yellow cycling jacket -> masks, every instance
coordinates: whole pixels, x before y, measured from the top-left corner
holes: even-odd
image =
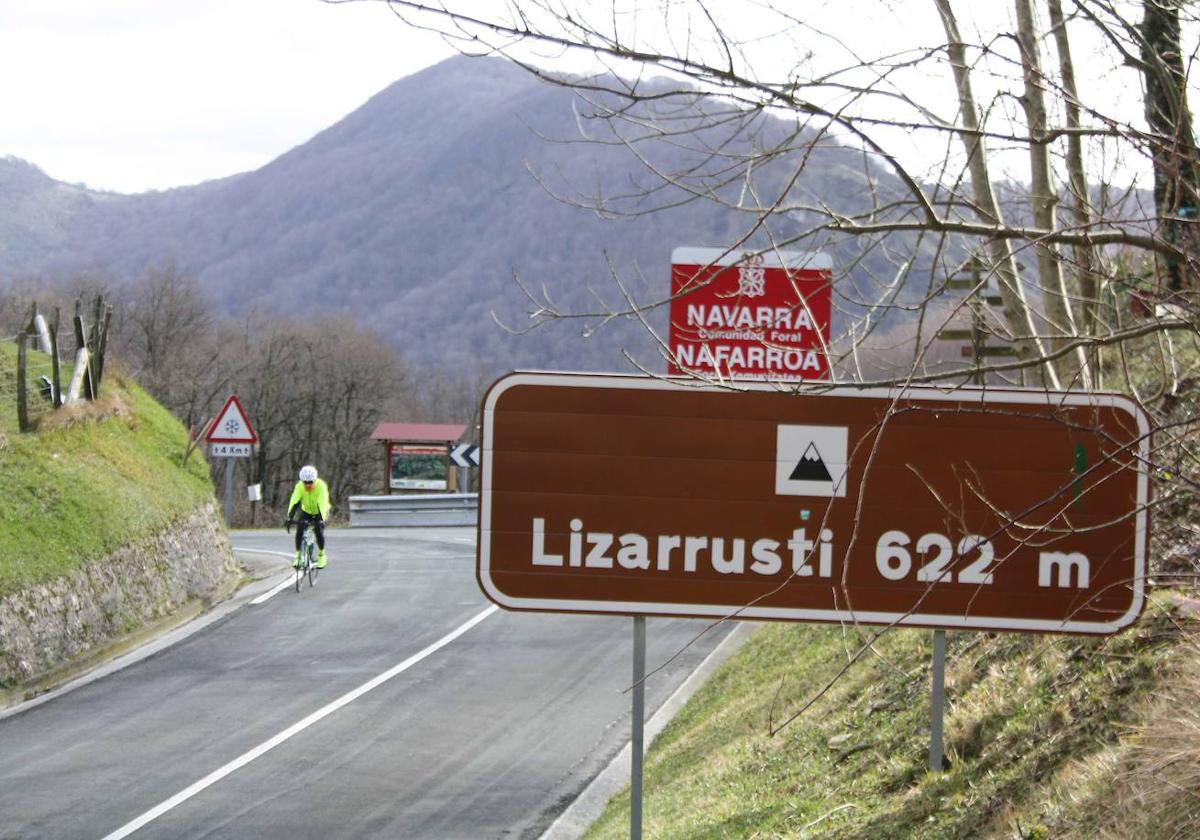
[[[311,515],[319,514],[323,520],[328,520],[331,506],[328,487],[323,479],[318,478],[311,490],[305,490],[303,482],[297,481],[288,506],[289,516],[298,504],[303,511]]]

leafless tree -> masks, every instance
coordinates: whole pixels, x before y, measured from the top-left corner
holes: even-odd
[[[554,2],[527,0],[488,4],[399,0],[326,0],[330,2],[383,2],[410,25],[436,30],[469,54],[503,53],[551,83],[570,87],[580,94],[583,139],[622,146],[643,163],[648,177],[625,192],[559,194],[603,213],[642,213],[681,202],[711,200],[746,218],[743,238],[718,244],[733,249],[799,248],[813,250],[857,242],[861,253],[886,251],[890,236],[918,233],[940,256],[924,265],[893,256],[895,279],[846,319],[872,320],[915,305],[906,294],[921,285],[928,290],[915,309],[946,298],[945,278],[972,256],[983,260],[985,280],[999,289],[1004,309],[991,328],[1016,347],[1020,358],[988,365],[994,375],[1066,388],[1103,387],[1107,376],[1098,351],[1155,334],[1196,328],[1195,286],[1118,273],[1120,252],[1163,257],[1168,265],[1191,265],[1197,256],[1185,245],[1194,222],[1174,218],[1170,230],[1156,224],[1168,211],[1148,205],[1136,190],[1139,174],[1168,157],[1180,184],[1192,181],[1195,150],[1186,122],[1186,62],[1178,54],[1179,15],[1191,11],[1177,2],[1147,0],[1145,25],[1133,19],[1142,4],[1016,0],[1006,13],[995,7],[967,31],[952,0],[930,0],[931,17],[877,2],[858,10],[896,19],[892,33],[916,31],[909,44],[896,37],[858,42],[851,31],[788,4]],[[863,184],[885,171],[901,186],[856,208],[838,196],[813,196],[804,190],[805,166],[828,144],[858,147],[864,154]],[[565,311],[537,293],[529,296],[538,317],[577,317],[601,321],[663,305],[664,299],[634,300],[622,286],[622,305],[593,311]],[[1158,78],[1167,96],[1148,88],[1144,102],[1170,102],[1169,117],[1142,125],[1139,114],[1108,95],[1117,81],[1132,85]],[[948,379],[946,371],[928,371],[923,361],[937,324],[929,322],[910,348],[909,363],[893,380]],[[1137,321],[1116,316],[1129,286],[1157,301],[1161,318]],[[654,142],[690,152],[687,168],[660,169]],[[859,322],[836,345],[845,355],[870,330]],[[1092,73],[1079,80],[1072,48],[1084,43]],[[840,283],[849,288],[864,259],[842,259]],[[1153,22],[1164,7],[1175,24],[1159,36]],[[856,16],[839,5],[837,16]]]
[[[188,426],[196,430],[217,412],[229,394],[238,394],[261,441],[247,465],[246,480],[263,485],[266,507],[276,509],[287,502],[299,465],[316,462],[330,481],[331,492],[339,506],[348,495],[374,488],[380,470],[378,446],[369,437],[377,421],[407,412],[408,374],[393,349],[379,337],[346,320],[299,322],[253,314],[239,320],[217,318],[193,279],[170,264],[152,268],[121,292],[123,313],[117,325],[117,345],[132,376]]]
[[[228,345],[221,338],[217,322],[195,279],[179,270],[172,261],[148,268],[140,278],[118,290],[116,349],[132,376],[189,427],[203,422],[205,409],[220,396],[234,359],[228,352]]]
[[[415,372],[412,381],[413,402],[411,415],[405,419],[415,422],[446,423],[463,423],[474,429],[479,423],[480,405],[483,395],[495,377],[487,373],[486,368],[481,364],[475,370],[459,371],[449,371],[432,369]]]
[[[1155,415],[1156,464],[1171,481],[1160,487],[1159,502],[1193,495],[1200,479],[1195,440],[1200,367],[1195,200],[1198,166],[1186,95],[1198,50],[1194,7],[1175,0],[1013,0],[1008,4],[850,2],[821,6],[780,2],[524,0],[485,4],[454,0],[325,0],[383,3],[408,25],[435,31],[469,55],[504,55],[542,79],[577,93],[579,136],[558,141],[600,143],[623,150],[643,165],[644,177],[628,184],[574,185],[537,173],[556,197],[607,215],[637,215],[692,202],[711,202],[741,219],[741,235],[714,244],[733,254],[783,249],[836,252],[834,287],[842,328],[833,343],[835,379],[866,384],[1005,382],[1063,390],[1115,389],[1137,396]],[[970,309],[949,281],[974,265],[976,286],[996,290],[1003,308],[986,316],[986,331],[1015,350],[1015,358],[954,365],[939,351],[938,334]],[[579,318],[600,326],[618,317],[639,318],[653,332],[647,312],[669,304],[669,292],[641,297],[614,271],[618,303],[570,310],[522,283],[533,320]],[[860,154],[853,195],[817,193],[807,187],[809,169],[831,148]],[[886,35],[870,38],[869,16]],[[664,360],[673,349],[656,335]]]
[[[28,325],[31,304],[37,304],[39,311],[47,317],[57,308],[61,314],[63,324],[69,324],[76,300],[92,302],[98,297],[112,301],[118,282],[114,277],[102,272],[84,272],[64,278],[54,278],[42,276],[30,276],[14,278],[0,278],[0,336],[10,338]]]
[[[299,466],[313,462],[327,479],[336,504],[341,505],[349,494],[367,492],[378,484],[381,452],[369,436],[378,422],[403,412],[408,393],[407,372],[392,348],[385,341],[352,322],[339,320],[303,323],[288,320],[253,318],[242,324],[239,335],[227,337],[247,363],[227,381],[230,391],[238,393],[261,440],[251,467],[254,481],[263,484],[265,504],[276,509],[287,503]]]

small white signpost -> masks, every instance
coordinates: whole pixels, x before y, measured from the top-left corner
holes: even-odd
[[[479,449],[476,444],[458,444],[450,450],[450,457],[453,463],[457,466],[465,469],[479,466]]]
[[[479,448],[477,444],[463,443],[450,448],[449,456],[452,463],[462,471],[457,484],[460,492],[469,491],[470,487],[470,467],[479,467]]]
[[[225,518],[227,527],[232,527],[233,458],[250,457],[254,445],[258,444],[258,439],[245,411],[236,395],[231,395],[211,425],[206,436],[210,457],[223,457],[227,459],[226,464]]]

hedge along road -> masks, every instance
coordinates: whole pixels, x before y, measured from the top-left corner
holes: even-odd
[[[537,837],[622,747],[629,737],[632,622],[626,618],[503,613],[488,605],[474,579],[474,530],[464,528],[331,530],[329,566],[312,589],[289,590],[236,611],[148,658],[0,721],[0,838],[367,837],[475,838]],[[705,634],[647,683],[647,715],[651,714],[720,642],[726,627]],[[701,620],[649,620],[647,665],[652,668],[683,649],[709,624]],[[237,548],[286,552],[288,537],[280,531],[235,533]]]

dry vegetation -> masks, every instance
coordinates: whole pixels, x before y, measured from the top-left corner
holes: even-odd
[[[1050,801],[1078,813],[1079,825],[1062,835],[1067,840],[1126,840],[1133,838],[1194,838],[1200,836],[1200,633],[1193,629],[1182,640],[1164,666],[1159,688],[1147,699],[1148,711],[1139,723],[1122,727],[1123,736],[1119,742],[1064,770],[1052,784]],[[1192,624],[1200,617],[1200,603],[1191,602]]]
[[[109,390],[93,401],[82,401],[66,405],[53,412],[44,414],[37,419],[35,427],[37,431],[42,432],[68,428],[89,422],[97,422],[111,418],[117,418],[131,429],[136,428],[137,420],[119,392]]]

